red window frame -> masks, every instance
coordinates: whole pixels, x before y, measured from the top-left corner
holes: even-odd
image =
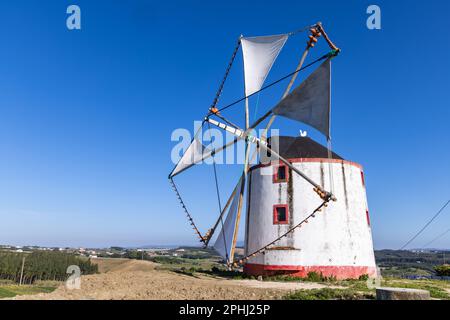
[[[361,171],[361,176],[362,184],[365,188],[365,178],[364,173],[365,172]]]
[[[289,172],[288,168],[285,164],[281,164],[281,163],[274,166],[273,167],[273,183],[284,183],[289,181]],[[280,167],[283,167],[285,170],[285,179],[279,179],[278,176],[278,172]]]
[[[368,225],[371,226],[370,218],[369,211],[370,210],[366,209],[366,217]]]
[[[289,210],[288,205],[280,204],[282,205],[274,205],[273,208],[273,224],[276,225],[280,225],[289,224]],[[284,221],[279,221],[278,218],[278,214],[277,209],[280,208],[284,208],[286,213],[286,220]]]

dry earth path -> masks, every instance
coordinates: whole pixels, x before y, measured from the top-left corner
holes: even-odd
[[[324,285],[313,283],[264,282],[255,280],[232,280],[221,278],[205,276],[194,277],[165,270],[156,269],[157,264],[146,261],[119,259],[97,259],[100,274],[81,276],[81,290],[68,290],[63,284],[52,293],[27,296],[19,296],[14,299],[51,300],[96,300],[149,299],[182,299],[230,299],[234,300],[255,299],[279,299],[288,292],[300,289],[312,289],[325,287]]]

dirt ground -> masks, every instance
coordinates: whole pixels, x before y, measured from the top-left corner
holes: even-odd
[[[284,295],[293,290],[323,288],[324,285],[313,283],[297,283],[263,282],[255,280],[233,280],[204,276],[192,276],[180,274],[169,271],[154,269],[158,265],[151,262],[134,260],[118,259],[95,259],[98,263],[100,274],[84,276],[81,279],[81,290],[67,290],[63,284],[52,293],[16,297],[13,299],[42,300],[117,300],[130,299],[134,300],[171,299],[230,299],[239,300],[250,299],[254,300],[265,299],[279,299]]]

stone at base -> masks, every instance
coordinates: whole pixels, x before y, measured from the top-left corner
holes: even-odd
[[[377,300],[430,300],[430,292],[425,290],[412,289],[404,288],[391,288],[386,287],[382,288],[377,288],[376,291]]]

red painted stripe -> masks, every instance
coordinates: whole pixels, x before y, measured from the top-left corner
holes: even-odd
[[[367,208],[366,213],[366,217],[368,225],[371,226],[370,218],[369,211]]]
[[[285,159],[292,163],[335,163],[346,164],[357,167],[358,168],[362,170],[364,170],[363,169],[362,165],[358,164],[358,163],[345,160],[336,159],[320,158],[291,158],[289,159]],[[278,161],[274,161],[268,164],[262,164],[254,165],[254,166],[250,168],[250,170],[254,170],[263,167],[265,167],[278,164],[280,162]]]
[[[288,266],[272,265],[250,264],[244,264],[244,273],[255,276],[262,275],[287,275],[304,278],[307,277],[309,272],[315,272],[326,277],[334,276],[338,279],[356,279],[363,275],[376,276],[377,272],[376,267],[362,266]]]
[[[362,184],[365,188],[365,178],[364,173],[361,169],[361,174]]]

